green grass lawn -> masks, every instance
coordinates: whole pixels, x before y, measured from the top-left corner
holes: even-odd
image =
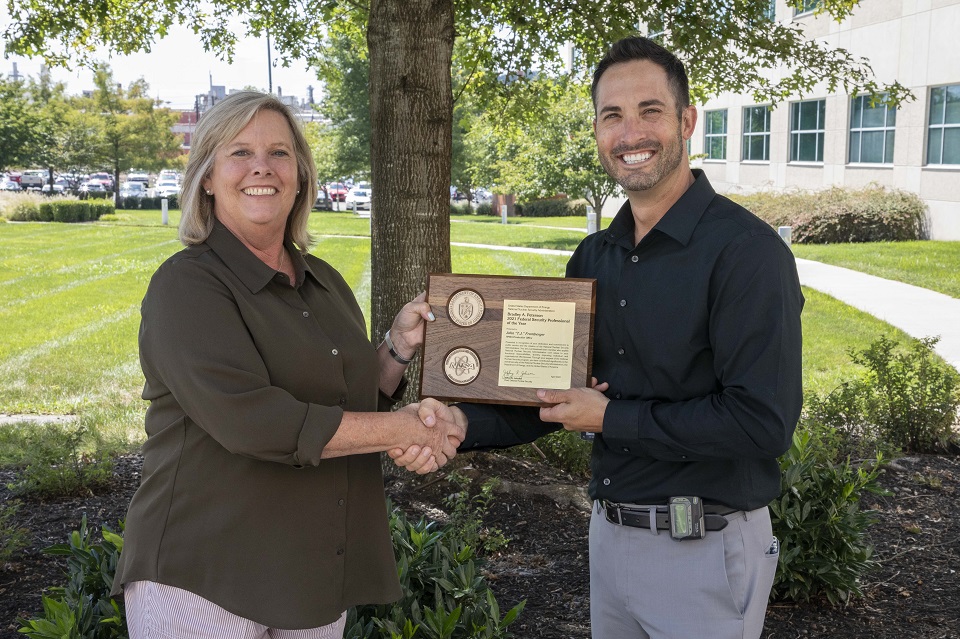
[[[139,398],[142,382],[137,353],[139,305],[151,275],[162,261],[181,248],[175,232],[180,213],[171,210],[169,226],[162,226],[159,211],[118,212],[118,221],[89,224],[0,223],[0,413],[73,414],[115,447],[135,447],[142,439],[143,401]],[[805,290],[807,304],[803,314],[805,387],[822,392],[855,373],[846,350],[863,348],[882,334],[904,341],[905,336],[890,326],[815,291]],[[356,293],[364,310],[370,307],[369,220],[346,213],[321,213],[312,215],[310,227],[319,240],[312,252],[337,267]],[[451,225],[454,242],[573,248],[584,233],[566,230],[572,218],[536,219],[503,226],[497,218],[464,217]],[[562,276],[567,257],[454,246],[451,253],[455,272],[551,276]],[[932,243],[937,262],[947,249]],[[0,443],[4,430],[17,427],[0,426]]]
[[[825,245],[791,245],[797,257],[818,261],[934,290],[956,298],[960,298],[960,242],[938,241],[914,241],[910,242],[893,242]]]

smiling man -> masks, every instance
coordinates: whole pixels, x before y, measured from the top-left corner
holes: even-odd
[[[547,406],[540,409],[466,404],[451,408],[456,418],[470,422],[463,448],[494,448],[526,443],[556,428],[594,433],[589,493],[595,504],[590,529],[591,617],[594,638],[745,639],[760,637],[779,552],[767,506],[780,492],[779,456],[789,448],[802,405],[800,316],[803,303],[793,254],[772,228],[739,205],[715,193],[703,172],[690,169],[684,146],[696,127],[697,109],[689,104],[688,80],[682,62],[661,46],[646,38],[628,38],[614,44],[594,73],[595,132],[600,162],[629,198],[606,230],[585,238],[567,265],[567,277],[597,278],[593,373],[600,383],[590,389],[538,391]]]

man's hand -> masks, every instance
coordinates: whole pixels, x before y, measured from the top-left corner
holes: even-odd
[[[598,384],[596,378],[592,378],[592,388],[577,388],[566,390],[537,390],[538,399],[553,405],[540,408],[540,417],[543,421],[561,423],[566,430],[584,432],[602,432],[603,418],[609,399],[602,394],[609,387],[608,383]]]

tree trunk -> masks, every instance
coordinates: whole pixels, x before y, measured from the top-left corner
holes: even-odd
[[[454,35],[453,0],[371,0],[367,36],[370,60],[371,160],[372,195],[371,212],[371,326],[373,342],[378,343],[401,307],[425,288],[427,273],[450,272],[449,213],[449,193],[451,174],[452,117],[451,67]],[[419,359],[408,372],[411,383],[408,400],[418,393]]]

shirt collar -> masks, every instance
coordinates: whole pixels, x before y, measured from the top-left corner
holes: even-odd
[[[221,258],[226,265],[249,289],[253,293],[257,293],[276,277],[278,272],[259,259],[226,227],[219,220],[215,220],[214,227],[206,241],[207,245]],[[302,283],[307,272],[316,279],[299,250],[285,240],[285,245],[295,270],[298,283]]]
[[[668,235],[684,246],[688,243],[703,214],[716,195],[704,172],[699,169],[692,169],[695,181],[668,210],[652,229]],[[634,246],[633,238],[635,223],[629,201],[624,203],[607,229],[606,240],[612,243],[621,244],[632,250]]]

